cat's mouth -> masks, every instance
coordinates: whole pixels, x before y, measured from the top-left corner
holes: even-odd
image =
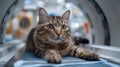
[[[60,37],[56,37],[52,38],[49,38],[50,43],[51,42],[58,43],[62,42],[63,39]]]

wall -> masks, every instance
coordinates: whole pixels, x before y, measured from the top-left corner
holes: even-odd
[[[104,12],[108,21],[110,30],[111,38],[111,46],[119,46],[120,48],[120,0],[96,0],[97,2],[100,6]]]

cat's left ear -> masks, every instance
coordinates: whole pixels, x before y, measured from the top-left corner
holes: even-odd
[[[61,17],[65,19],[69,20],[70,14],[70,10],[66,10],[68,11],[65,11]]]

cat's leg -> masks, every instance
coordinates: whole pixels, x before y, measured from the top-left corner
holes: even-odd
[[[62,59],[60,54],[59,54],[54,50],[49,50],[45,52],[45,57],[44,57],[47,62],[50,63],[54,63],[58,64],[62,62],[61,61]]]
[[[70,55],[75,57],[87,60],[91,61],[95,61],[99,60],[99,58],[98,54],[91,52],[86,51],[83,49],[76,46],[73,46],[70,51]]]

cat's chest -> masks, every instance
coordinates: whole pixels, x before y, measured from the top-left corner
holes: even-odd
[[[47,45],[46,49],[54,50],[61,54],[63,56],[67,55],[69,52],[70,44],[66,44],[68,43],[64,44],[59,44],[49,45],[51,44]]]
[[[64,50],[68,47],[68,44],[58,44],[50,45],[51,44],[47,45],[47,47],[45,48],[50,49],[55,49],[59,51]]]
[[[67,45],[64,46],[60,46],[59,49],[59,51],[62,56],[64,56],[68,54],[70,50],[69,51],[70,45],[65,46]]]

